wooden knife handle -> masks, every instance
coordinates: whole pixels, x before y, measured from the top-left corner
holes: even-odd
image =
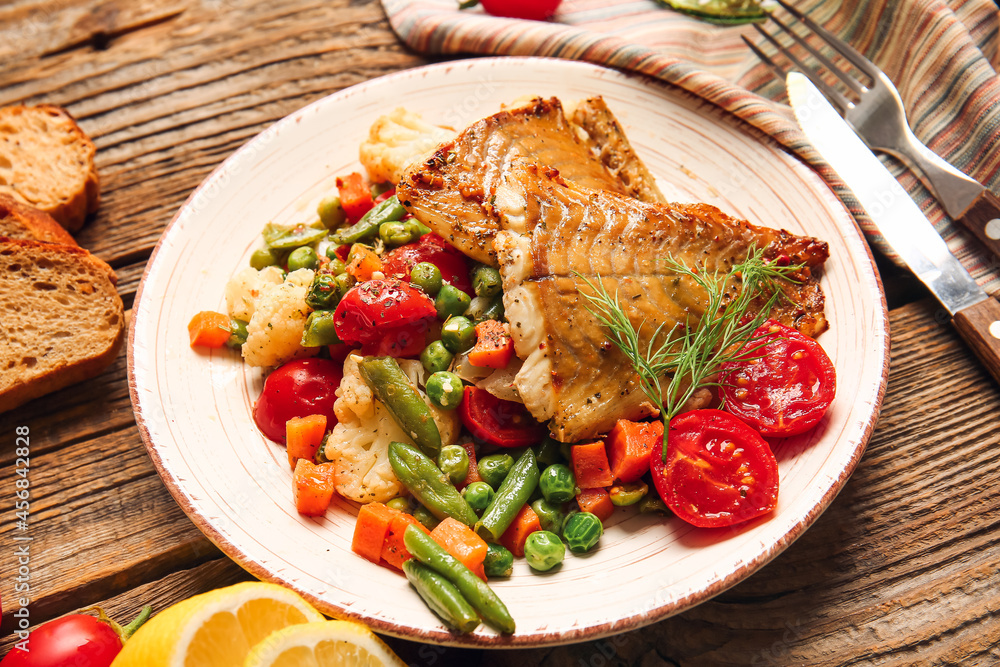
[[[963,309],[954,315],[953,323],[959,333],[994,378],[1000,383],[1000,301],[991,298],[985,300]]]
[[[987,190],[983,190],[957,220],[968,229],[996,255],[1000,258],[1000,199]]]

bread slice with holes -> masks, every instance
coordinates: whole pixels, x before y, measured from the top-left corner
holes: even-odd
[[[33,399],[94,376],[115,360],[122,343],[125,325],[123,305],[115,287],[117,279],[113,271],[106,263],[79,247],[31,240],[0,238],[0,412],[9,410]]]
[[[66,110],[52,105],[27,106],[18,105],[0,108],[0,191],[18,201],[47,213],[68,231],[77,231],[83,226],[86,216],[97,209],[99,201],[99,181],[94,159],[97,148]]]
[[[52,243],[76,246],[76,240],[49,215],[35,208],[22,204],[9,195],[0,193],[0,236],[18,239],[30,239]]]

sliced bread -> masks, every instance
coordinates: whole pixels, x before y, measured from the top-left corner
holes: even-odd
[[[73,246],[77,245],[72,236],[49,215],[33,207],[22,204],[9,195],[0,193],[0,236],[19,239],[30,239]]]
[[[122,343],[125,322],[122,302],[115,288],[116,276],[107,264],[80,247],[29,240],[0,238],[0,412],[12,409],[32,399],[94,376],[115,359]]]
[[[0,193],[6,193],[18,201],[48,213],[68,231],[78,231],[82,226],[87,214],[97,210],[99,199],[99,181],[94,159],[97,148],[68,113],[59,107],[51,105],[27,106],[18,105],[0,108]]]

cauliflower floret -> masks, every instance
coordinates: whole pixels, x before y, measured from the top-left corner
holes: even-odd
[[[391,442],[398,441],[413,444],[411,437],[399,427],[386,407],[376,399],[360,374],[358,364],[363,358],[351,354],[345,361],[343,379],[338,389],[334,408],[338,421],[328,438],[324,453],[334,464],[334,478],[337,491],[346,498],[362,503],[383,502],[399,495],[404,489],[395,476],[388,459],[388,447]],[[460,430],[460,422],[455,411],[446,411],[435,408],[421,390],[421,396],[430,407],[444,445],[456,443]],[[413,381],[418,382],[423,376],[423,368],[418,360],[399,360],[401,368]]]
[[[233,318],[248,322],[254,313],[256,300],[265,288],[282,283],[282,272],[279,267],[271,266],[259,271],[251,267],[246,267],[231,278],[226,285],[225,294],[228,315]]]
[[[305,348],[300,345],[306,321],[311,309],[305,302],[307,287],[301,284],[305,279],[304,272],[309,274],[309,283],[312,279],[312,270],[303,269],[292,273],[282,284],[265,287],[254,303],[254,311],[247,327],[248,337],[242,348],[244,359],[250,366],[276,366],[291,360],[316,354],[319,348]]]
[[[397,183],[405,167],[443,143],[455,138],[455,132],[426,122],[417,114],[400,107],[388,114],[377,119],[370,129],[368,138],[360,145],[360,160],[367,170],[370,179],[376,182],[386,182]]]

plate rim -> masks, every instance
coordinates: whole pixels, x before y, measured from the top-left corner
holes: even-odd
[[[455,646],[495,648],[518,648],[559,645],[599,639],[644,627],[685,611],[712,598],[751,576],[780,554],[814,524],[842,490],[860,462],[878,422],[887,386],[891,353],[888,309],[883,284],[872,252],[857,221],[826,181],[809,165],[773,138],[736,115],[682,88],[647,75],[619,70],[586,62],[546,57],[520,56],[469,58],[409,68],[364,81],[322,97],[273,122],[247,141],[214,168],[186,198],[164,229],[148,259],[134,297],[127,341],[127,373],[130,399],[140,436],[161,481],[192,523],[229,558],[258,579],[278,583],[295,592],[329,616],[329,604],[308,591],[301,590],[277,573],[250,559],[200,514],[154,446],[144,414],[135,373],[135,332],[142,315],[141,303],[147,279],[161,249],[183,213],[206,187],[259,142],[267,140],[269,134],[294,123],[312,109],[337,96],[348,97],[359,89],[375,82],[419,76],[431,71],[511,65],[518,66],[566,67],[608,73],[638,82],[641,86],[657,88],[706,106],[718,121],[738,125],[739,130],[779,152],[792,170],[822,186],[821,191],[850,222],[868,261],[878,294],[878,322],[882,325],[876,340],[882,349],[882,366],[879,385],[873,400],[872,415],[865,425],[857,446],[836,480],[813,507],[788,531],[756,557],[704,587],[672,601],[621,619],[560,632],[537,633],[529,635],[455,635],[444,629],[416,629],[355,613],[348,608],[336,608],[336,617],[360,621],[378,632],[408,640]]]

